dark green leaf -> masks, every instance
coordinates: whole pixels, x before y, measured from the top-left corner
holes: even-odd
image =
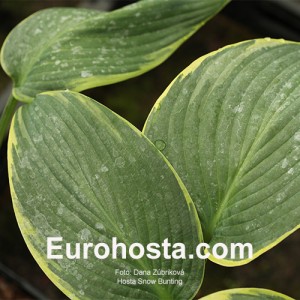
[[[146,0],[109,13],[101,13],[93,10],[66,8],[47,9],[36,13],[17,26],[6,39],[1,54],[1,65],[14,82],[13,94],[18,100],[29,102],[39,93],[44,91],[66,89],[79,91],[93,87],[114,83],[139,75],[153,68],[161,63],[175,51],[184,41],[222,8],[229,0]]]
[[[51,280],[71,298],[86,299],[190,299],[197,291],[202,281],[204,262],[199,259],[192,260],[188,259],[150,259],[145,256],[140,259],[122,258],[98,260],[93,254],[93,250],[89,250],[89,259],[78,259],[73,260],[66,258],[59,260],[47,259],[46,237],[62,237],[63,241],[58,244],[72,243],[72,254],[76,244],[105,242],[110,246],[113,237],[127,246],[127,251],[132,243],[141,243],[145,248],[148,243],[157,243],[161,245],[166,238],[171,243],[185,243],[187,253],[193,253],[196,246],[202,239],[200,224],[193,204],[184,186],[162,155],[140,132],[108,109],[86,97],[74,92],[49,92],[40,95],[30,104],[20,108],[15,115],[10,133],[8,157],[10,183],[15,213],[22,233],[28,246],[38,263]],[[155,269],[179,271],[183,270],[183,274],[168,274],[143,276],[134,274],[134,269],[151,272]],[[156,280],[155,284],[120,284],[117,279],[127,279],[138,280],[138,278]],[[117,270],[129,270],[131,275],[125,276],[117,274]],[[174,282],[162,285],[157,282],[158,278]],[[58,251],[54,254],[64,254],[65,246],[62,251]],[[182,280],[182,285],[178,284],[177,280]]]
[[[171,163],[185,184],[196,206],[199,213],[205,239],[212,246],[217,243],[225,243],[229,248],[231,243],[252,243],[254,251],[254,258],[271,248],[299,227],[300,213],[300,44],[281,40],[262,39],[235,44],[203,57],[195,62],[176,78],[154,107],[145,126],[144,132],[156,145]],[[249,262],[248,258],[230,257],[229,252],[225,260],[215,260],[224,265],[235,265]]]

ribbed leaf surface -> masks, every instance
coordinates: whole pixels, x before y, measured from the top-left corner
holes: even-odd
[[[199,260],[163,258],[163,248],[159,259],[151,259],[145,256],[139,259],[132,259],[128,254],[129,246],[134,243],[141,243],[146,249],[147,243],[157,243],[161,245],[166,238],[171,243],[185,243],[187,253],[193,253],[197,244],[202,241],[200,224],[193,204],[181,181],[158,150],[136,129],[106,108],[86,97],[73,92],[49,92],[40,95],[30,104],[20,108],[15,115],[11,129],[9,141],[9,175],[14,208],[21,231],[30,250],[41,267],[54,283],[71,298],[88,299],[189,299],[196,293],[202,281],[203,269],[203,261]],[[105,259],[97,259],[90,248],[88,259],[83,259],[83,249],[80,259],[70,259],[66,257],[65,243],[71,243],[73,255],[75,251],[75,243],[94,243],[106,243],[111,247],[113,237],[127,246],[127,259],[121,259],[121,253],[116,260],[110,256]],[[46,237],[62,237],[63,241],[55,244],[63,244],[63,250],[55,250],[53,254],[63,254],[65,258],[58,260],[47,259]],[[151,271],[151,275],[136,275],[133,270]],[[136,280],[136,284],[130,283],[121,284],[117,279]],[[156,280],[155,283],[138,283],[138,278],[145,280]],[[154,269],[160,269],[166,272],[158,276],[153,274]],[[117,270],[128,270],[130,275],[120,275]],[[175,274],[168,274],[168,269],[179,272]],[[166,280],[161,284],[157,283],[159,278]],[[182,280],[181,286],[176,280]],[[168,250],[171,255],[173,247]]]
[[[299,227],[300,213],[300,55],[300,44],[278,40],[263,39],[245,42],[227,47],[199,59],[178,76],[158,101],[151,113],[143,131],[156,145],[168,159],[177,171],[186,186],[198,210],[206,241],[213,245],[220,242],[230,246],[230,243],[252,243],[255,257],[266,251]],[[250,261],[236,258],[232,258],[228,256],[223,260],[218,260],[220,264],[231,265],[242,264]]]
[[[153,68],[162,62],[168,57],[193,33],[220,10],[230,0],[185,0],[145,0],[109,13],[101,13],[93,10],[66,8],[49,9],[38,12],[24,21],[15,28],[8,37],[3,47],[1,57],[1,63],[6,72],[14,81],[14,95],[18,100],[29,102],[34,98],[37,93],[50,90],[67,89],[79,91],[89,88],[108,84],[124,80],[141,74]]]

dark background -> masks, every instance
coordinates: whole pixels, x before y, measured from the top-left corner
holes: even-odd
[[[155,101],[175,76],[193,61],[203,55],[226,45],[249,39],[262,37],[283,38],[291,40],[300,41],[300,0],[271,0],[249,1],[238,0],[231,3],[218,15],[210,21],[182,46],[175,54],[159,67],[137,78],[113,85],[89,90],[84,93],[109,107],[141,129],[148,114]],[[62,299],[66,298],[48,279],[39,268],[29,253],[20,233],[13,213],[9,191],[6,166],[6,144],[1,148],[0,167],[0,299]],[[296,299],[300,299],[300,231],[298,230],[284,241],[246,266],[231,268],[222,267],[208,262],[204,282],[199,295],[204,295],[224,289],[243,287],[258,287],[272,289],[286,294]],[[67,0],[0,0],[0,44],[1,46],[6,36],[15,25],[30,14],[43,8],[59,6],[79,6],[92,7],[100,9],[113,9],[135,1],[113,0],[83,1]],[[10,91],[10,80],[0,69],[0,112],[3,107]]]

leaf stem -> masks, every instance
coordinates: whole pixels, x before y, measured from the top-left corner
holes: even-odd
[[[7,130],[9,126],[17,104],[17,100],[11,95],[10,95],[0,119],[0,148],[1,148],[3,141],[6,136]]]

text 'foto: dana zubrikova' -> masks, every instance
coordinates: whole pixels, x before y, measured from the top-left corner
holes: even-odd
[[[109,258],[100,260],[93,256],[88,259],[71,260],[66,257],[58,260],[47,260],[47,237],[61,237],[70,243],[106,243],[111,246],[113,236],[128,246],[136,242],[146,245],[152,242],[161,244],[167,237],[170,242],[179,242],[186,245],[188,254],[193,252],[199,242],[203,242],[200,224],[194,205],[180,179],[163,156],[147,138],[130,124],[105,107],[78,93],[72,92],[48,92],[39,95],[31,104],[21,107],[14,116],[9,139],[8,162],[11,191],[15,213],[23,236],[32,254],[48,277],[70,298],[89,299],[115,299],[115,297],[130,299],[189,299],[194,296],[201,284],[204,270],[204,260],[174,259],[150,259],[145,256],[140,259]],[[138,286],[119,285],[114,271],[121,268],[130,270],[135,269],[147,270],[160,269],[183,270],[183,275],[162,275],[162,279],[180,279],[188,288],[184,289],[178,285],[142,284]],[[123,280],[134,280],[138,277],[132,273]],[[152,274],[143,279],[155,279]]]
[[[16,218],[26,243],[37,262],[50,279],[71,299],[193,299],[201,287],[206,262],[202,259],[163,257],[154,260],[146,256],[136,259],[129,256],[125,259],[108,257],[103,260],[91,255],[88,259],[48,259],[47,241],[49,237],[59,237],[71,244],[84,243],[111,245],[115,239],[127,246],[138,243],[145,245],[152,243],[163,244],[166,239],[172,244],[179,243],[185,245],[187,254],[194,254],[199,244],[205,242],[212,248],[221,243],[230,248],[231,243],[251,243],[255,254],[251,259],[239,257],[237,248],[233,256],[227,253],[221,258],[208,257],[213,261],[226,266],[234,266],[246,264],[278,243],[299,227],[300,213],[300,43],[268,39],[259,39],[228,46],[198,59],[178,76],[163,94],[153,108],[142,132],[104,106],[77,92],[85,89],[117,82],[139,75],[162,63],[189,37],[227,4],[228,0],[144,0],[111,12],[104,12],[74,8],[59,8],[40,11],[20,23],[8,36],[1,50],[1,65],[13,81],[12,95],[0,121],[0,145],[18,100],[26,103],[15,112],[10,130],[8,146],[8,165],[10,186]],[[250,288],[229,290],[210,295],[202,299],[291,299],[286,296],[267,290]],[[146,281],[141,284],[119,284],[115,272],[124,269],[124,281],[133,282],[139,276],[130,270],[141,270]],[[152,270],[178,270],[175,274],[161,273],[159,277],[166,282],[181,280],[183,284],[159,284]]]

